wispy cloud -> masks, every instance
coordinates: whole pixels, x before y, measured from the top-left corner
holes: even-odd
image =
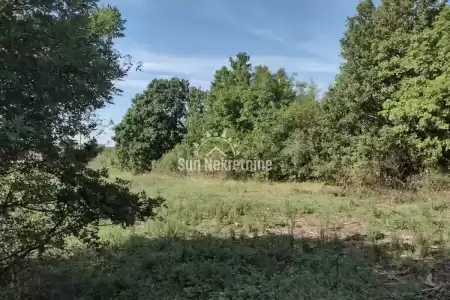
[[[288,56],[266,56],[256,55],[252,57],[253,65],[266,65],[273,69],[285,68],[288,72],[303,73],[336,73],[339,67],[335,64],[322,62],[321,60],[306,57]]]
[[[288,37],[269,29],[263,28],[245,28],[246,32],[270,42],[281,44],[287,47],[300,50],[303,57],[317,60],[326,63],[339,65],[339,58],[337,54],[339,53],[339,41],[333,41],[325,36],[319,34],[310,39],[306,39],[299,41]]]
[[[221,67],[228,64],[229,56],[211,56],[207,57],[191,56],[165,55],[157,54],[142,48],[130,52],[134,59],[142,62],[142,70],[147,72],[179,74],[196,77],[210,80],[215,71]],[[275,69],[284,68],[290,69],[291,72],[314,72],[335,73],[338,67],[332,63],[326,63],[319,59],[301,56],[287,56],[253,55],[250,53],[252,65],[256,65],[263,64]]]
[[[207,57],[193,56],[186,56],[159,54],[146,49],[142,46],[138,46],[130,49],[125,49],[125,53],[131,54],[134,61],[140,61],[142,65],[141,71],[132,71],[124,80],[116,82],[117,86],[127,91],[136,91],[143,90],[153,78],[169,78],[175,76],[188,79],[192,85],[198,86],[205,89],[209,88],[211,81],[216,70],[224,66],[228,66],[229,56],[211,56]],[[281,68],[285,68],[290,73],[304,74],[319,73],[332,75],[338,71],[338,64],[328,63],[316,58],[297,56],[285,56],[253,55],[250,52],[251,62],[254,66],[259,65],[265,65],[274,71]]]
[[[284,44],[289,42],[284,38],[277,34],[271,30],[262,28],[254,28],[246,27],[245,30],[249,33],[253,35],[264,39],[270,41],[275,42],[282,43]]]
[[[128,78],[123,80],[117,81],[116,80],[115,85],[121,88],[132,88],[141,89],[145,88],[148,84],[149,83],[148,80],[140,79],[132,79]]]
[[[116,86],[121,89],[126,93],[131,94],[139,92],[145,89],[152,80],[157,78],[168,79],[172,77],[179,77],[189,80],[191,86],[197,86],[205,89],[209,88],[212,76],[217,66],[220,66],[227,61],[219,62],[213,59],[210,60],[193,57],[188,57],[161,55],[156,55],[145,51],[139,50],[135,52],[131,51],[125,53],[131,53],[134,61],[139,61],[142,63],[140,70],[131,70],[124,79],[115,82]]]
[[[167,75],[155,75],[151,76],[148,76],[147,79],[137,79],[127,78],[123,80],[118,81],[114,82],[117,87],[130,92],[136,92],[144,90],[152,80],[157,78],[160,79],[168,79],[172,77]],[[195,86],[200,87],[203,89],[208,89],[210,86],[210,81],[193,78],[188,78],[182,77],[188,79],[191,86]]]
[[[208,75],[206,76],[212,75],[214,70],[220,67],[227,62],[227,58],[209,57],[205,57],[164,55],[160,55],[145,51],[139,51],[138,56],[140,61],[142,61],[142,70],[151,72],[180,74],[184,75],[193,76],[199,75],[203,76]]]
[[[283,48],[298,50],[303,57],[308,57],[328,63],[339,64],[339,41],[324,35],[318,28],[308,28],[308,33],[301,38],[298,36],[298,32],[291,30],[284,20],[274,20],[270,18],[270,12],[256,8],[251,12],[245,12],[245,16],[241,14],[232,6],[232,2],[224,0],[209,1],[205,0],[197,0],[202,3],[205,13],[230,25],[259,39],[275,44],[280,44]],[[271,22],[266,22],[269,18]],[[360,0],[351,0],[354,2]],[[355,6],[351,3],[351,7]]]
[[[147,0],[126,0],[128,1],[120,0],[101,0],[100,3],[103,4],[107,4],[118,7],[125,7],[125,5],[129,7],[141,9],[148,9],[152,8],[156,6],[156,2],[155,1]]]

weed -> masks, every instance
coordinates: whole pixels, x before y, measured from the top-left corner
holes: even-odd
[[[350,193],[336,197],[320,184],[300,184],[224,181],[219,179],[154,175],[134,175],[112,171],[118,176],[132,181],[135,189],[143,188],[151,195],[159,195],[167,199],[166,207],[158,209],[157,218],[126,229],[105,224],[101,229],[102,251],[92,251],[73,241],[69,255],[58,259],[44,257],[34,262],[34,266],[23,274],[21,292],[23,299],[140,299],[407,299],[418,300],[423,298],[419,288],[424,284],[417,278],[430,270],[425,261],[416,271],[403,275],[382,275],[400,269],[412,269],[422,262],[419,258],[433,255],[438,244],[440,256],[447,251],[449,238],[445,230],[450,224],[448,220],[449,209],[444,200],[406,202],[397,204],[381,199],[352,197]],[[0,299],[13,299],[14,286],[0,292]]]

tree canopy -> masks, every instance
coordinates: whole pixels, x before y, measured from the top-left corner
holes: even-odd
[[[264,176],[280,179],[316,179],[335,180],[349,173],[362,172],[378,182],[403,183],[413,175],[431,171],[448,172],[449,162],[449,43],[450,9],[446,1],[430,0],[384,0],[377,6],[370,0],[360,1],[355,15],[348,18],[346,31],[341,40],[341,54],[343,61],[335,81],[324,94],[323,101],[319,98],[318,90],[314,83],[297,82],[294,76],[281,69],[272,73],[267,66],[252,66],[249,54],[241,53],[229,59],[229,66],[224,66],[215,72],[209,91],[195,90],[186,117],[187,131],[181,143],[187,146],[199,142],[205,133],[220,133],[226,130],[239,145],[241,156],[252,159],[270,159],[274,161],[275,170]],[[159,151],[153,158],[159,158],[165,151]]]
[[[377,7],[369,0],[365,0],[358,5],[357,14],[348,20],[348,28],[341,42],[342,54],[345,61],[335,83],[328,92],[324,102],[324,112],[328,121],[328,127],[334,129],[333,134],[342,142],[330,143],[329,151],[341,153],[338,157],[333,158],[337,167],[360,162],[371,163],[372,167],[379,172],[380,176],[393,176],[403,180],[409,176],[428,170],[438,170],[447,169],[449,151],[448,144],[449,120],[447,114],[449,108],[447,79],[448,73],[448,27],[450,23],[448,17],[450,9],[443,1],[427,0],[413,1],[405,0],[397,1],[385,0]]]
[[[5,271],[28,256],[51,247],[61,247],[69,234],[88,242],[95,242],[98,222],[103,219],[110,219],[113,223],[127,225],[152,214],[153,208],[160,203],[160,199],[152,199],[143,194],[131,193],[123,180],[107,181],[107,170],[96,171],[88,168],[87,163],[99,152],[95,140],[89,140],[81,145],[77,144],[77,135],[88,136],[97,127],[96,120],[90,117],[92,113],[110,103],[119,90],[114,87],[114,81],[124,77],[130,67],[130,60],[115,49],[113,43],[114,38],[123,36],[124,22],[118,10],[110,6],[100,7],[95,0],[67,1],[50,0],[46,1],[3,1],[0,5],[0,231],[0,267]]]
[[[181,142],[186,132],[186,109],[189,97],[189,85],[188,81],[176,78],[168,79],[156,79],[151,82],[143,93],[139,94],[133,99],[131,108],[127,112],[124,118],[115,128],[115,139],[117,152],[117,156],[122,167],[142,171],[147,171],[151,170],[153,161],[161,158],[164,153],[171,149],[177,144]]]

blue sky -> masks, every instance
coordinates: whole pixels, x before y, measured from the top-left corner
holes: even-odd
[[[116,42],[117,47],[121,52],[132,55],[134,61],[142,62],[142,71],[138,72],[133,71],[122,81],[116,83],[124,92],[115,99],[115,104],[100,111],[100,117],[111,120],[117,125],[131,104],[131,100],[135,94],[142,91],[153,78],[168,78],[174,76],[189,79],[192,85],[199,86],[207,89],[215,70],[228,63],[228,58],[240,52],[247,52],[251,57],[252,65],[265,64],[273,70],[283,67],[290,73],[296,73],[299,80],[314,80],[324,91],[333,80],[339,68],[339,41],[345,29],[346,17],[354,14],[358,0],[281,0],[277,1],[261,0],[106,0],[101,2],[118,7],[127,21],[125,37]],[[100,143],[110,143],[112,132],[109,130],[98,138]]]

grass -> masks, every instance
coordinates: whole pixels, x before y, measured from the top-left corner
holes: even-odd
[[[444,299],[450,297],[446,284],[450,278],[446,261],[447,251],[450,247],[449,217],[450,207],[444,196],[425,194],[408,197],[406,201],[393,201],[388,197],[362,196],[319,183],[274,183],[229,181],[196,177],[178,177],[154,174],[136,175],[112,170],[112,176],[130,180],[133,189],[146,191],[151,195],[160,195],[167,199],[166,206],[159,209],[157,218],[126,229],[107,225],[101,228],[102,247],[95,252],[73,242],[67,253],[59,257],[44,257],[21,276],[20,293],[22,299],[257,299]],[[3,290],[0,299],[9,299],[18,294],[17,287]]]

